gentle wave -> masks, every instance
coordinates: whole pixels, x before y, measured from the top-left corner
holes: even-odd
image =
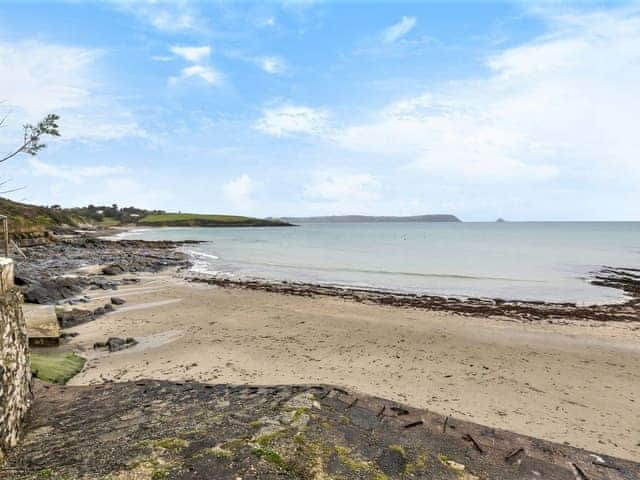
[[[547,283],[546,281],[535,279],[527,279],[493,276],[483,276],[456,274],[410,272],[373,269],[363,269],[339,267],[328,267],[297,265],[269,262],[240,261],[236,262],[251,266],[272,267],[306,271],[343,272],[352,273],[375,274],[393,276],[399,276],[397,275],[425,278],[438,278],[447,279],[470,280],[510,282],[537,283]],[[209,258],[219,260],[218,256],[208,254],[201,252],[191,250],[186,252],[198,257]]]
[[[184,250],[184,254],[185,253],[191,256],[195,257],[210,258],[208,259],[218,260],[219,258],[218,256],[197,251],[193,250]]]
[[[151,240],[199,240],[207,243],[184,246],[196,273],[332,284],[367,284],[374,287],[422,293],[596,303],[610,303],[624,297],[620,291],[590,283],[592,273],[605,264],[639,269],[640,223],[576,223],[551,222],[540,224],[517,223],[503,224],[404,224],[302,225],[294,229],[161,228],[135,232],[129,237]]]

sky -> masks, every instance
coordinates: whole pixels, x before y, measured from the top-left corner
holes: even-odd
[[[44,205],[113,204],[174,211],[274,216],[350,214],[401,215],[452,213],[467,221],[514,220],[640,220],[640,3],[606,2],[390,2],[288,0],[265,2],[124,0],[44,2],[6,0],[0,3],[0,110],[7,118],[0,132],[0,151],[8,152],[21,141],[21,126],[52,112],[61,116],[61,135],[36,157],[22,156],[1,164],[0,178],[19,190],[6,195],[15,200]]]

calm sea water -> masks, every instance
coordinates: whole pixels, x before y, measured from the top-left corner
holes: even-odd
[[[640,222],[547,222],[541,223],[369,223],[347,224],[304,224],[294,228],[169,228],[143,229],[127,232],[123,237],[153,240],[204,240],[208,243],[185,248],[192,256],[198,272],[347,285],[367,286],[419,293],[593,303],[621,301],[623,297],[618,290],[590,285],[587,281],[591,273],[604,265],[640,268]]]

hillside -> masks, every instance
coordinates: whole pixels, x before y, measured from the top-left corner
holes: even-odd
[[[66,209],[58,206],[47,207],[26,204],[12,201],[4,198],[0,198],[0,214],[9,216],[10,232],[14,235],[35,234],[67,227],[76,227],[92,225],[99,227],[106,227],[137,224],[142,226],[235,227],[292,226],[288,222],[272,219],[262,219],[243,216],[225,215],[214,215],[179,213],[168,213],[157,210],[152,211],[129,207],[120,208],[116,205],[106,206],[92,206]]]
[[[55,208],[31,205],[12,201],[5,198],[0,198],[0,215],[5,215],[9,217],[9,227],[11,232],[16,234],[25,233],[43,232],[62,225],[75,226],[86,222],[85,218],[69,211]]]
[[[145,216],[137,222],[138,225],[149,226],[162,226],[217,227],[242,226],[291,226],[291,224],[285,221],[270,219],[261,219],[243,216],[223,215],[214,215],[179,213],[165,213],[161,214],[153,214]]]
[[[283,217],[282,220],[298,223],[379,223],[424,222],[462,222],[456,216],[448,214],[426,214],[428,215],[406,216],[378,216],[356,215],[330,216],[304,217]]]

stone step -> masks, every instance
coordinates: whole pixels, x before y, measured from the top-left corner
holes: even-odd
[[[59,346],[60,330],[56,314],[55,306],[51,305],[36,305],[24,304],[24,314],[27,327],[27,331],[30,346]]]

